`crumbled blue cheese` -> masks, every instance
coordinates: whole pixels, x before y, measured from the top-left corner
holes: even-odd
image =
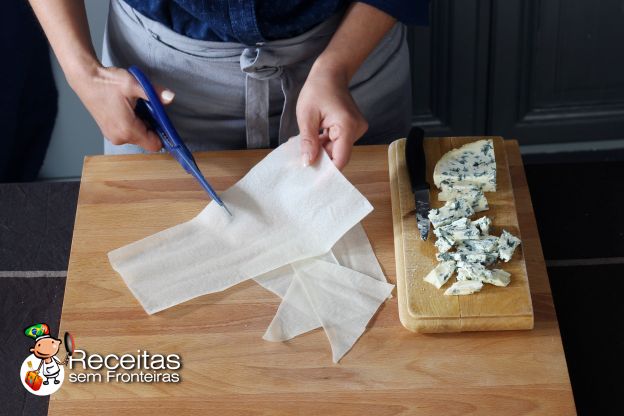
[[[486,257],[485,261],[481,262],[481,264],[488,266],[490,266],[497,262],[497,261],[499,258],[499,257],[498,253],[485,253]]]
[[[433,285],[439,290],[448,280],[455,271],[456,267],[455,261],[445,261],[440,263],[423,278],[424,281],[429,283]]]
[[[475,263],[491,264],[495,261],[496,257],[490,254],[484,253],[477,253],[461,251],[455,252],[436,253],[436,259],[439,261],[444,261],[453,260],[458,262]]]
[[[457,272],[457,281],[474,280],[482,282],[491,279],[492,275],[491,271],[487,269],[483,265],[479,264],[464,262],[459,262]]]
[[[511,274],[501,269],[491,269],[491,275],[488,279],[484,279],[483,282],[491,284],[497,286],[505,287],[509,285],[511,281],[510,277]]]
[[[445,261],[454,260],[454,254],[456,253],[448,252],[445,252],[441,253],[437,253],[436,256],[436,260],[440,262]]]
[[[471,221],[467,218],[461,218],[451,223],[443,226],[441,226],[433,232],[438,237],[443,236],[453,244],[465,240],[479,238],[480,234],[479,229],[471,223]]]
[[[435,243],[434,244],[436,248],[437,248],[439,253],[445,253],[449,251],[452,247],[454,243],[454,241],[450,240],[450,239],[443,235],[437,235],[436,233],[437,238]]]
[[[460,251],[467,251],[487,253],[496,253],[498,256],[498,246],[499,238],[494,236],[487,236],[482,238],[476,239],[467,239],[459,242],[456,248]]]
[[[448,296],[459,295],[467,295],[472,294],[481,290],[483,286],[483,283],[479,281],[470,280],[456,281],[452,286],[447,289],[444,294]]]
[[[521,240],[505,230],[503,230],[498,242],[499,248],[499,257],[506,262],[507,262],[511,259],[516,248],[521,244]]]
[[[435,166],[433,176],[435,185],[441,190],[444,185],[447,186],[458,184],[480,186],[484,192],[492,192],[496,191],[496,164],[493,141],[490,139],[486,139],[466,144],[456,149],[450,151],[443,155]]]
[[[486,216],[485,216],[473,221],[473,223],[480,231],[482,236],[488,236],[492,222],[490,218]]]
[[[449,224],[458,219],[465,217],[471,217],[475,212],[468,202],[462,199],[457,199],[455,200],[447,201],[444,206],[438,209],[431,209],[429,212],[429,219],[434,228]]]
[[[500,237],[489,235],[493,220],[486,216],[473,221],[468,218],[475,213],[490,209],[484,193],[496,191],[496,164],[493,141],[488,139],[468,144],[445,154],[436,165],[434,171],[434,182],[439,189],[438,200],[447,202],[442,208],[432,209],[428,215],[437,238],[435,245],[439,251],[435,256],[440,263],[423,279],[438,288],[442,287],[456,271],[458,281],[445,291],[445,295],[467,295],[480,291],[485,283],[497,286],[508,286],[511,281],[511,274],[501,269],[487,269],[500,259],[509,262],[521,240],[504,230]]]
[[[486,198],[483,192],[479,186],[472,185],[458,186],[448,185],[450,186],[443,185],[441,192],[437,195],[440,201],[447,201],[460,198],[466,200],[471,205],[475,212],[480,212],[490,209]]]

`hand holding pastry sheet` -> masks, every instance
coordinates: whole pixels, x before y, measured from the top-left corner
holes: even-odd
[[[334,362],[338,361],[355,343],[378,308],[390,295],[393,285],[387,283],[366,236],[359,223],[372,210],[372,206],[335,167],[325,153],[314,166],[303,167],[300,162],[299,139],[295,137],[272,152],[237,183],[221,195],[235,215],[227,217],[217,204],[211,203],[196,217],[189,221],[110,252],[109,261],[147,312],[152,314],[199,296],[224,290],[243,281],[254,278],[258,283],[282,297],[282,303],[263,338],[273,341],[286,340],[320,326],[324,328],[331,344]]]

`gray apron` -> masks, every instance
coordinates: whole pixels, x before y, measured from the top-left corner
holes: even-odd
[[[336,15],[305,33],[294,38],[265,42],[251,47],[237,43],[201,41],[186,37],[140,14],[121,0],[112,0],[104,40],[102,61],[105,66],[128,67],[136,64],[155,82],[176,92],[175,100],[166,110],[184,141],[192,151],[274,147],[298,133],[295,109],[298,96],[313,62],[326,46],[340,23],[342,16]],[[410,125],[411,109],[411,91],[408,53],[404,25],[397,23],[382,40],[356,73],[350,84],[350,90],[356,103],[369,123],[369,130],[358,143],[384,143],[406,135]],[[105,140],[105,154],[141,153],[143,149],[134,145],[116,146]]]

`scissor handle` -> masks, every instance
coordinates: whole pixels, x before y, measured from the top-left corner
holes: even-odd
[[[150,113],[159,127],[163,129],[165,134],[171,139],[170,145],[173,147],[177,146],[181,144],[181,140],[176,130],[169,119],[161,102],[160,99],[153,86],[147,77],[138,67],[133,65],[128,70],[129,73],[133,75],[144,91],[148,99],[145,103]]]
[[[150,126],[158,135],[163,145],[169,153],[173,155],[182,166],[189,173],[193,173],[193,167],[190,163],[195,163],[193,156],[183,143],[177,131],[168,117],[156,91],[146,75],[136,66],[131,66],[128,70],[131,75],[133,75],[144,91],[149,100],[138,99],[135,111],[139,117],[146,121]]]
[[[135,109],[134,110],[136,115],[141,119],[148,124],[149,127],[157,133],[163,146],[167,151],[171,152],[177,148],[176,144],[168,136],[161,125],[157,120],[151,105],[150,102],[139,98],[136,103]]]
[[[133,75],[144,91],[149,100],[138,99],[135,111],[137,115],[148,123],[151,128],[155,130],[166,149],[188,173],[194,176],[208,193],[220,206],[224,204],[200,171],[192,154],[184,144],[175,128],[167,115],[158,95],[153,86],[147,77],[138,67],[133,65],[128,70],[131,75]]]

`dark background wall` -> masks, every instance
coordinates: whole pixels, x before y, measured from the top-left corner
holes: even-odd
[[[624,139],[624,0],[589,1],[585,0],[433,0],[432,5],[431,26],[411,28],[409,38],[412,56],[414,103],[414,123],[425,128],[429,135],[499,135],[509,138],[518,138],[523,145],[551,143]]]

